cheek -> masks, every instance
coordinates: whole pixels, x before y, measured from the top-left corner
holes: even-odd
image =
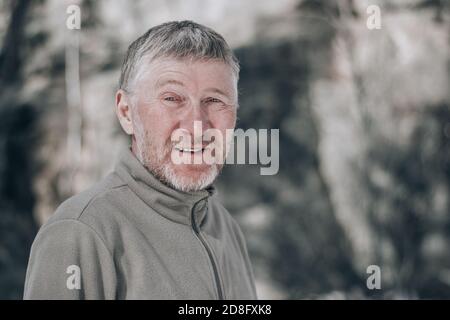
[[[210,115],[210,120],[213,127],[222,131],[226,130],[227,129],[233,129],[235,128],[236,120],[236,111],[234,110],[232,111],[226,111],[218,113],[214,113]]]
[[[158,106],[145,104],[141,104],[139,107],[139,115],[140,121],[145,130],[149,134],[148,139],[159,142],[165,143],[170,137],[174,124],[173,118],[165,112],[160,108]]]
[[[228,147],[228,145],[232,139],[233,134],[236,122],[236,112],[224,112],[220,114],[217,114],[214,118],[210,118],[211,124],[214,129],[218,129],[222,135],[222,140],[219,145],[221,145],[224,147]]]

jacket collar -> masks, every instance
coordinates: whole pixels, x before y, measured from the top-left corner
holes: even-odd
[[[135,156],[129,148],[125,148],[120,154],[119,160],[116,165],[114,170],[124,181],[135,194],[149,206],[158,213],[170,220],[179,223],[190,225],[193,213],[197,226],[200,226],[206,215],[207,210],[205,209],[207,205],[209,197],[217,192],[213,185],[203,190],[192,192],[184,192],[170,187],[164,184],[146,169]]]

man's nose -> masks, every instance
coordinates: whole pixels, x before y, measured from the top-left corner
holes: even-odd
[[[184,114],[180,122],[180,128],[187,131],[195,140],[193,140],[197,142],[199,140],[201,141],[203,135],[207,129],[211,128],[210,120],[207,113],[199,103],[198,105],[192,106],[189,111]]]

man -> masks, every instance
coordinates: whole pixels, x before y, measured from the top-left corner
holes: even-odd
[[[116,111],[122,128],[131,138],[131,147],[123,151],[114,171],[92,188],[65,201],[40,230],[33,244],[27,272],[24,299],[255,299],[256,295],[252,270],[243,235],[238,225],[216,198],[217,192],[212,184],[222,168],[229,144],[216,138],[229,136],[235,126],[238,103],[237,88],[239,64],[224,39],[210,28],[188,21],[167,23],[154,27],[130,45],[122,69],[119,89],[116,95]],[[214,163],[190,161],[208,154],[213,156]],[[215,139],[205,139],[205,132],[212,131],[218,133]]]

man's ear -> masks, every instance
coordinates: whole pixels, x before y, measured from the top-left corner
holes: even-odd
[[[115,98],[116,106],[116,113],[122,128],[128,135],[132,135],[134,132],[132,123],[132,119],[131,104],[129,95],[123,90],[119,89],[116,94],[116,100]]]

